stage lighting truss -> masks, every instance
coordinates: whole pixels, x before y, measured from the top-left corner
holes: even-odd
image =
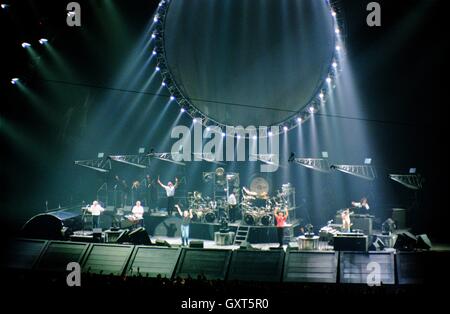
[[[185,166],[185,162],[177,161],[181,158],[174,158],[176,154],[168,153],[148,153],[150,154],[126,155],[112,155],[101,158],[86,160],[74,161],[75,165],[84,167],[100,172],[104,173],[108,173],[112,168],[111,160],[117,162],[140,168],[145,169],[150,165],[152,157],[153,158],[163,161],[173,163],[178,165]]]
[[[106,157],[102,158],[98,158],[89,160],[85,160],[75,161],[74,163],[79,166],[84,167],[100,172],[104,173],[108,173],[112,168],[110,159]]]
[[[257,160],[266,164],[272,165],[276,163],[278,163],[278,155],[274,154],[251,154],[251,156],[257,159]]]
[[[176,160],[181,160],[181,156],[179,159],[178,153],[173,153],[175,154],[169,153],[152,153],[148,155],[153,158],[159,159],[159,160],[167,162],[172,163],[183,166],[187,165],[183,162],[179,161]],[[176,158],[173,157],[178,157]]]
[[[330,167],[327,159],[319,158],[295,158],[295,162],[300,165],[310,169],[325,173],[330,173]]]
[[[344,24],[339,9],[338,0],[326,0],[332,16],[335,31],[334,34],[334,45],[336,48],[328,68],[328,76],[323,79],[314,95],[307,104],[295,114],[284,121],[278,122],[275,135],[287,132],[305,122],[315,113],[319,111],[321,107],[325,105],[327,100],[335,85],[335,81],[340,71],[339,59],[339,55],[343,53],[343,40],[345,32]],[[166,17],[171,1],[169,0],[161,0],[153,17],[153,30],[151,38],[154,45],[152,52],[156,52],[157,66],[162,79],[163,84],[168,90],[170,94],[179,105],[192,119],[201,119],[203,126],[218,126],[222,131],[227,129],[227,125],[210,118],[195,107],[192,103],[181,91],[174,79],[167,64],[164,40],[164,28]],[[230,132],[227,136],[237,137],[237,135]],[[249,135],[245,134],[245,139],[250,139]]]
[[[210,163],[213,163],[221,165],[225,165],[225,163],[215,160],[215,154],[209,153],[193,153],[193,155],[197,158]]]
[[[333,165],[329,168],[333,169],[352,175],[360,178],[363,179],[371,181],[375,180],[376,176],[376,172],[374,167],[367,165]]]
[[[109,156],[111,160],[122,163],[137,167],[143,169],[147,168],[147,166],[150,166],[150,156],[146,155],[118,155],[116,156]]]
[[[423,179],[420,174],[398,175],[400,174],[389,174],[389,178],[397,182],[410,189],[417,190],[423,189],[422,188]]]

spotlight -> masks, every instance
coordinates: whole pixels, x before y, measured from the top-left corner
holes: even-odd
[[[161,85],[164,86],[166,86],[166,83],[163,81]]]
[[[181,108],[180,112],[181,110],[181,113],[183,113],[187,110],[185,108]]]
[[[272,130],[271,132],[270,130],[268,133],[269,136],[272,136],[273,134]]]
[[[331,11],[333,12],[331,13],[333,17],[336,17],[336,12],[335,11]]]
[[[156,50],[153,50],[152,53],[154,55],[158,54],[157,53]]]
[[[340,32],[339,28],[336,28],[335,31],[336,34],[340,34]]]
[[[153,20],[155,23],[157,22],[159,18],[158,15],[155,15],[155,16]]]
[[[314,113],[315,109],[314,106],[310,106],[309,108],[309,112],[312,113]]]
[[[321,92],[319,95],[320,99],[323,100],[324,96],[325,95]]]
[[[286,126],[284,126],[283,129],[286,133],[288,131],[288,127]]]
[[[32,47],[30,46],[32,45],[26,42],[24,42],[20,45],[24,48]]]
[[[11,80],[11,84],[15,85],[19,80],[19,78],[12,78]]]
[[[154,33],[152,33],[151,38],[154,39],[156,38],[156,34]]]
[[[197,117],[196,119],[195,117],[193,120],[193,123],[197,123],[198,121]]]
[[[221,135],[223,136],[221,137],[223,137],[227,136],[226,135],[223,131]]]
[[[331,79],[330,77],[327,77],[326,80],[327,83],[330,84],[332,80]]]
[[[239,135],[237,135],[237,139],[240,139],[242,137]]]
[[[298,117],[297,120],[298,123],[301,123],[302,122],[302,118],[300,117]]]
[[[1,8],[4,9],[5,9],[10,6],[6,4],[1,4]]]
[[[341,48],[338,44],[336,47],[337,52],[338,50],[339,52]]]
[[[175,96],[171,95],[173,96],[170,96],[170,100],[173,101],[175,100]]]
[[[158,66],[154,69],[158,72],[160,71],[160,67]]]
[[[40,44],[43,45],[47,43],[49,41],[45,38],[41,38],[39,41]]]
[[[338,66],[337,62],[333,62],[332,65],[333,68],[337,68],[337,64]]]

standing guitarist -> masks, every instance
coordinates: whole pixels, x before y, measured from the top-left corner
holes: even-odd
[[[342,231],[345,232],[350,232],[350,228],[352,224],[351,225],[350,214],[350,209],[348,208],[344,210],[343,210],[341,214],[342,222]]]

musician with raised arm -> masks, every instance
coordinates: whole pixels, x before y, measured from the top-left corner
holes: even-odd
[[[368,199],[365,197],[363,197],[359,202],[355,202],[355,201],[352,202],[352,206],[358,208],[365,208],[367,210],[371,209],[370,208],[369,204],[368,203]]]
[[[193,217],[192,209],[182,211],[179,205],[177,204],[174,206],[177,208],[178,212],[182,219],[181,227],[181,231],[182,245],[184,246],[188,246],[189,242],[189,228],[190,222]]]
[[[285,224],[286,226],[286,221],[289,214],[288,210],[286,210],[286,215],[283,211],[276,207],[274,211],[274,215],[276,220],[277,236],[278,236],[279,247],[283,247],[284,230]]]
[[[351,223],[350,216],[351,213],[349,208],[348,208],[344,210],[343,210],[341,214],[342,222],[342,231],[345,232],[350,232]]]
[[[99,227],[100,215],[105,209],[101,206],[97,200],[95,200],[88,210],[92,215],[92,219],[93,229],[95,229]]]
[[[160,180],[159,175],[157,181],[160,186],[165,189],[167,198],[167,208],[168,216],[172,216],[172,213],[175,202],[174,199],[175,191],[178,186],[179,183],[178,178],[175,178],[175,186],[170,180],[167,185],[162,184]]]

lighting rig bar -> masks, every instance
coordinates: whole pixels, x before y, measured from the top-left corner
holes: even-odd
[[[397,174],[389,174],[389,178],[397,182],[410,189],[417,190],[423,189],[422,188],[423,179],[420,174],[403,175]]]
[[[295,162],[300,165],[310,169],[325,173],[330,173],[330,167],[328,161],[328,160],[321,158],[295,158]]]
[[[150,157],[146,155],[118,155],[116,156],[109,156],[110,159],[114,161],[126,164],[140,168],[144,169],[151,164],[150,163]]]
[[[373,181],[376,177],[376,172],[374,167],[367,165],[332,165],[330,168],[358,177],[362,179]]]
[[[75,165],[76,165],[88,168],[97,171],[104,173],[108,173],[111,169],[111,162],[109,158],[95,158],[97,159],[88,160],[84,160],[74,161]]]

